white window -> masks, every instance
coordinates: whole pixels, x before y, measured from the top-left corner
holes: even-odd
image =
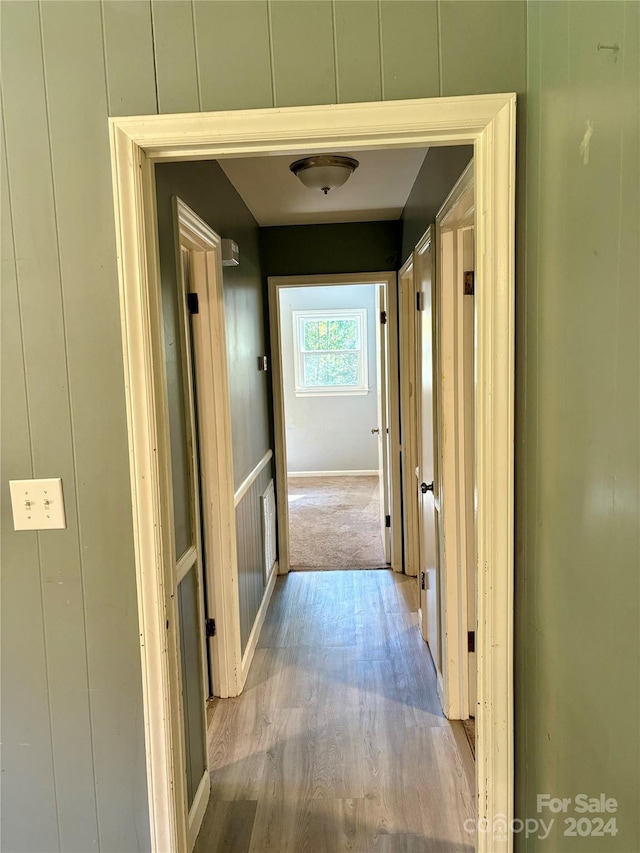
[[[366,336],[367,309],[335,309],[322,310],[293,311],[295,364],[295,390],[297,395],[340,395],[368,393],[367,344]]]

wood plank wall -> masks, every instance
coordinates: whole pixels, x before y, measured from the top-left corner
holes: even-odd
[[[120,324],[107,116],[463,94],[524,89],[525,21],[524,2],[380,2],[376,0],[204,2],[143,0],[49,3],[7,2],[0,6],[2,29],[2,420],[2,738],[3,744],[2,839],[5,849],[135,851],[149,848],[139,649]],[[7,494],[8,478],[63,477],[68,530],[14,534]]]

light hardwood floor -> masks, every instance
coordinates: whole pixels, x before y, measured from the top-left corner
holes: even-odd
[[[434,667],[418,631],[416,581],[386,570],[294,573],[278,580],[244,693],[238,698],[218,701],[210,729],[212,796],[195,849],[196,853],[437,853],[472,853],[474,840],[462,827],[475,811],[472,758],[464,736],[443,717],[437,700]]]

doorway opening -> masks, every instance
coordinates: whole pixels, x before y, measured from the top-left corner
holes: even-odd
[[[477,168],[477,206],[483,217],[477,222],[478,295],[473,312],[477,331],[476,433],[479,450],[476,463],[478,565],[483,568],[478,578],[478,703],[477,817],[489,824],[501,812],[511,822],[513,772],[510,743],[512,728],[511,635],[513,499],[512,481],[513,343],[513,241],[514,95],[279,110],[111,120],[130,440],[140,616],[143,689],[149,771],[149,800],[154,850],[187,849],[184,817],[174,782],[184,772],[179,753],[174,751],[174,735],[181,712],[176,665],[166,639],[175,640],[174,604],[163,597],[169,574],[167,541],[168,482],[161,467],[166,449],[164,382],[160,353],[156,249],[153,232],[153,161],[159,159],[216,158],[243,153],[304,152],[353,148],[357,144],[380,148],[415,144],[474,143]],[[478,851],[508,849],[501,830],[478,835]]]
[[[395,323],[395,273],[269,277],[270,326],[272,347],[275,449],[279,515],[279,549],[281,570],[338,570],[387,568],[400,560],[399,467],[395,464],[398,420],[390,400],[397,397],[397,359],[391,323]]]

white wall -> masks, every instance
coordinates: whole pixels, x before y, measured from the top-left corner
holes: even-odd
[[[375,285],[346,285],[339,286],[284,288],[280,290],[281,332],[288,472],[313,471],[373,470],[378,468],[378,437],[370,433],[371,428],[378,427],[377,399],[376,326]],[[368,374],[369,392],[363,395],[345,396],[295,396],[295,387],[292,310],[367,308]]]

